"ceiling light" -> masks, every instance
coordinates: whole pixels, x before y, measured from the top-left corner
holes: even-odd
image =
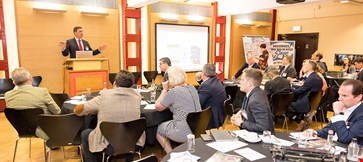
[[[53,12],[57,12],[62,13],[66,12],[66,9],[64,9],[64,5],[52,3],[38,2],[39,3],[34,3],[33,10],[36,11]]]
[[[81,14],[86,15],[93,15],[106,16],[110,14],[103,8],[91,6],[81,6]]]
[[[205,17],[202,16],[188,15],[187,18],[189,22],[199,23],[203,23],[205,21]]]
[[[161,13],[160,16],[161,19],[165,21],[179,21],[179,16],[176,14],[165,13]]]
[[[348,0],[341,0],[340,3],[347,3],[351,1]]]

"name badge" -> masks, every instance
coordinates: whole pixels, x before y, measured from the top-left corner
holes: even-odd
[[[282,76],[282,77],[286,77],[287,75],[287,73],[283,73]]]

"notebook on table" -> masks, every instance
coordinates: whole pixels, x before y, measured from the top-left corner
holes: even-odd
[[[210,130],[211,134],[216,142],[223,142],[230,141],[234,141],[234,138],[229,131],[225,130]]]

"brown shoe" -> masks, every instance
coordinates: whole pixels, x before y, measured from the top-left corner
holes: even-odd
[[[302,121],[298,124],[297,125],[296,131],[303,131],[303,130],[305,126],[305,121],[304,120],[300,120]]]

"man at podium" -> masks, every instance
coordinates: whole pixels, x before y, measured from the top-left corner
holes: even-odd
[[[105,49],[106,47],[107,46],[103,45],[98,48],[99,49],[93,50],[92,49],[90,45],[87,40],[82,39],[83,35],[83,28],[79,26],[77,26],[73,28],[73,33],[75,37],[76,38],[72,38],[66,41],[66,43],[62,42],[61,41],[59,45],[62,49],[62,55],[64,56],[68,56],[70,53],[70,58],[76,58],[76,51],[93,51],[92,53],[94,55],[101,53],[101,51]]]

